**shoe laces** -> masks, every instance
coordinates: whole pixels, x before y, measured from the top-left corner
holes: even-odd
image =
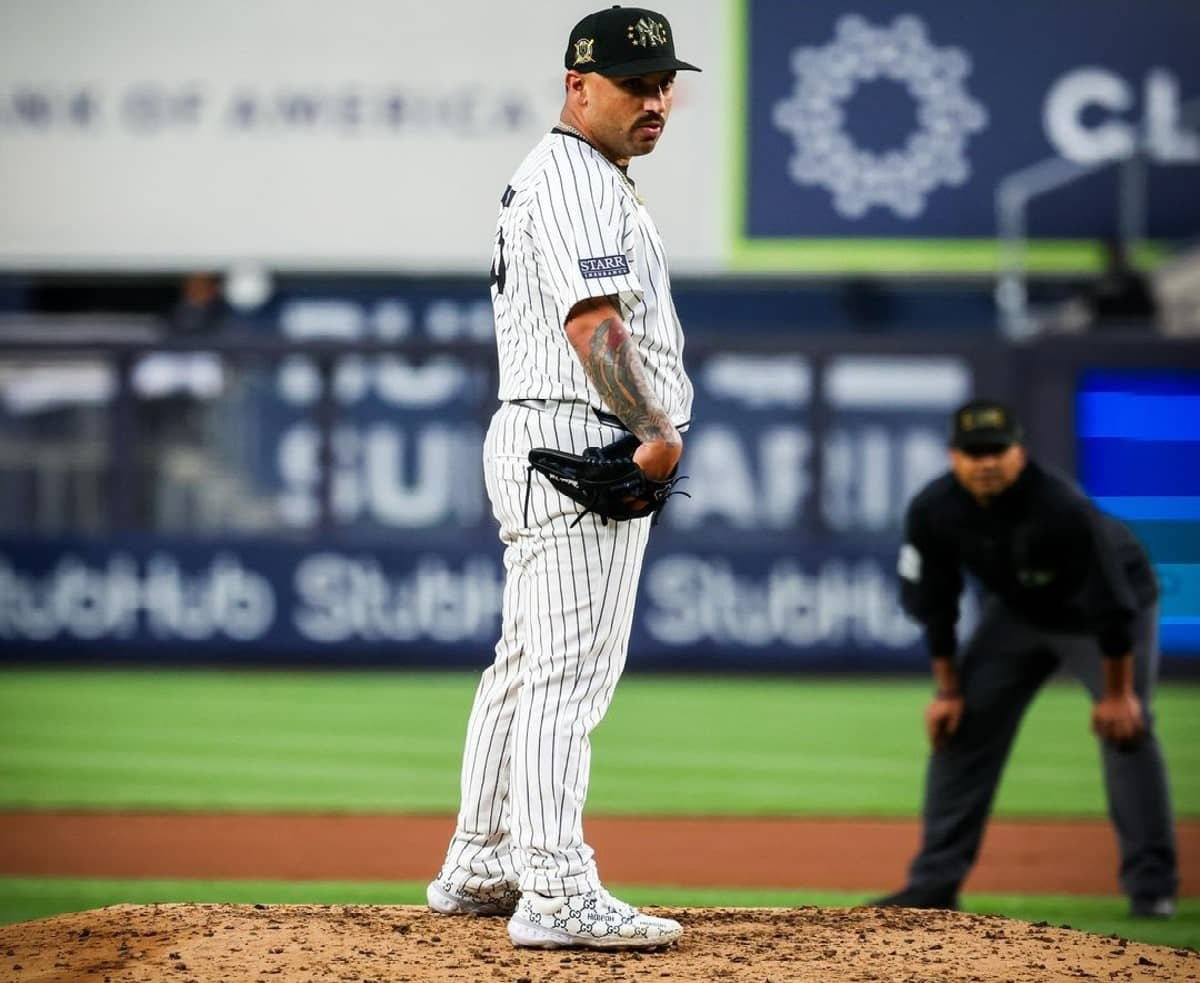
[[[598,888],[596,892],[598,907],[604,907],[624,918],[632,918],[640,914],[637,908],[614,897],[605,888]]]

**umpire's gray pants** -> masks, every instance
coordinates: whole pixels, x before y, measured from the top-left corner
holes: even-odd
[[[1038,689],[1060,667],[1077,677],[1097,700],[1103,693],[1102,657],[1093,637],[1038,630],[993,597],[986,604],[978,627],[959,658],[959,672],[965,703],[961,725],[945,749],[931,753],[926,777],[922,847],[910,867],[909,885],[957,889],[974,863],[998,782],[1022,716]],[[1158,666],[1158,605],[1141,610],[1134,624],[1135,689],[1141,701],[1148,733],[1133,749],[1120,750],[1108,741],[1100,741],[1109,813],[1116,830],[1120,855],[1120,884],[1130,897],[1174,897],[1178,887],[1177,857],[1164,760],[1155,732],[1151,703]]]

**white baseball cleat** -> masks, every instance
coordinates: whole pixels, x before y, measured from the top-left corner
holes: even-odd
[[[445,881],[440,878],[431,882],[427,888],[427,903],[432,912],[447,915],[501,916],[513,915],[520,893],[515,889],[504,886],[484,891],[455,890]]]
[[[530,893],[523,894],[508,925],[509,937],[515,946],[549,949],[567,948],[636,949],[663,948],[676,942],[682,935],[682,927],[674,920],[647,915],[632,906],[615,899],[602,888],[584,894],[552,898]]]

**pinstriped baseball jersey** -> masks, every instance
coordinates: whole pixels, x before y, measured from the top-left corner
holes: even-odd
[[[603,523],[562,495],[540,474],[528,475],[530,448],[553,447],[578,453],[626,435],[595,391],[565,333],[566,316],[577,303],[590,297],[616,296],[655,394],[677,427],[689,421],[693,392],[681,361],[683,343],[659,233],[622,172],[585,141],[566,132],[551,132],[522,163],[503,195],[491,273],[499,355],[501,407],[493,417],[484,446],[484,475],[506,553],[502,624],[494,662],[483,674],[471,713],[461,775],[461,805],[455,832],[437,881],[450,893],[491,899],[516,889],[555,897],[585,893],[601,886],[591,850],[583,838],[582,817],[590,773],[590,732],[606,713],[625,663],[650,519]]]
[[[578,400],[600,409],[604,406],[565,336],[564,325],[571,307],[585,299],[606,296],[619,298],[622,316],[636,344],[650,383],[672,421],[678,426],[690,419],[694,391],[682,364],[683,334],[671,295],[667,262],[658,230],[625,174],[585,140],[558,129],[546,135],[519,167],[502,199],[492,263],[492,292],[498,344],[501,400],[530,399]]]

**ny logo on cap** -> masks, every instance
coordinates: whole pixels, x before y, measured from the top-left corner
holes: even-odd
[[[578,65],[595,62],[593,52],[595,39],[581,38],[575,42],[574,53],[574,65]]]
[[[662,45],[667,43],[667,32],[665,24],[648,17],[643,16],[635,23],[629,26],[627,30],[627,36],[631,42],[644,48]]]

